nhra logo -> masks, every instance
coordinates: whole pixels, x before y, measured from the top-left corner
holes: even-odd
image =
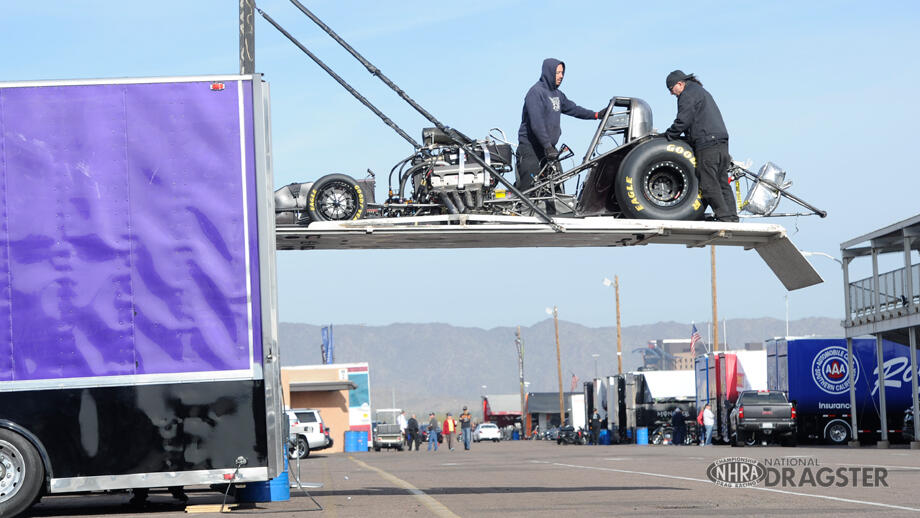
[[[816,385],[822,390],[830,394],[840,394],[849,390],[849,382],[847,352],[845,348],[837,346],[832,346],[824,349],[816,356],[812,364],[811,372]],[[859,371],[858,362],[854,361],[854,379],[858,377]]]

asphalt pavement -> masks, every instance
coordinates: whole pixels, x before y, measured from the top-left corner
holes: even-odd
[[[307,488],[312,499],[295,487],[290,501],[262,503],[232,510],[229,515],[368,517],[451,516],[808,516],[920,516],[920,451],[897,447],[891,449],[801,446],[794,448],[771,446],[733,448],[726,446],[562,446],[546,440],[474,444],[471,450],[441,448],[436,452],[390,452],[313,454],[299,463],[300,480],[323,486]],[[124,516],[179,517],[190,511],[209,511],[221,503],[222,495],[204,488],[188,488],[189,504],[177,502],[165,491],[154,491],[143,508],[128,506],[129,493],[45,497],[32,511],[32,516]],[[710,468],[716,460],[740,456],[774,471],[751,487],[724,487],[712,482],[707,473],[721,479],[738,473]],[[294,475],[299,470],[295,461],[290,469]]]

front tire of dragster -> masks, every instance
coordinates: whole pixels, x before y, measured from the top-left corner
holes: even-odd
[[[364,217],[366,209],[366,200],[364,191],[354,179],[344,174],[329,174],[314,182],[307,194],[307,211],[312,221],[333,221],[356,220]]]
[[[654,138],[639,144],[628,153],[621,164],[616,176],[614,194],[621,211],[629,219],[681,220],[702,220],[706,206],[701,197],[699,182],[695,170],[696,158],[689,144],[682,141],[669,141],[663,138]]]
[[[10,430],[0,428],[0,464],[5,475],[0,480],[0,516],[16,516],[24,511],[36,502],[41,490],[44,478],[44,466],[37,450],[29,441],[22,436]]]

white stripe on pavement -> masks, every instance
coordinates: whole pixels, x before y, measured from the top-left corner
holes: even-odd
[[[916,512],[920,512],[920,508],[915,508],[875,502],[804,493],[776,489],[772,488],[752,487],[742,488],[747,489],[765,491],[791,495],[823,499],[835,501],[896,509]],[[679,476],[619,469],[558,463],[553,463],[553,465],[593,470],[615,472],[681,480],[712,484],[711,480]]]
[[[351,456],[347,457],[362,467],[375,472],[383,478],[409,492],[431,511],[436,515],[443,518],[461,518],[438,501],[417,488],[411,484],[385,471],[373,466],[367,464]]]

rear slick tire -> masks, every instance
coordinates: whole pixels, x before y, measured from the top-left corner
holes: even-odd
[[[620,166],[614,184],[616,201],[624,216],[631,219],[679,220],[699,220],[703,218],[706,206],[702,199],[699,182],[695,169],[697,160],[689,144],[682,141],[669,141],[663,138],[654,138],[640,143],[627,154]]]
[[[34,446],[21,435],[6,429],[0,429],[0,516],[18,516],[36,502],[40,494],[44,478],[44,467],[38,452]]]

